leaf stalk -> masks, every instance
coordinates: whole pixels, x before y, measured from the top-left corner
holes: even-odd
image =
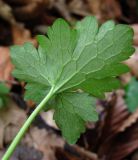
[[[6,152],[3,157],[2,160],[9,160],[9,159],[13,153],[16,148],[16,147],[20,142],[22,138],[28,129],[35,118],[40,112],[44,107],[49,100],[54,94],[54,88],[53,86],[47,95],[36,108],[28,118],[18,133],[14,139]]]

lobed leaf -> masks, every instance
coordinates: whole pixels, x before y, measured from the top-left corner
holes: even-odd
[[[124,64],[122,62],[130,57],[134,51],[134,48],[132,47],[133,31],[128,25],[115,25],[113,21],[109,21],[105,23],[99,28],[96,18],[92,16],[88,16],[81,21],[77,23],[75,27],[71,28],[68,23],[61,19],[56,20],[52,26],[48,28],[47,35],[45,36],[40,35],[37,37],[39,44],[38,50],[30,43],[26,43],[22,46],[15,46],[11,48],[11,57],[16,67],[14,73],[15,77],[16,77],[27,82],[25,99],[32,99],[39,104],[49,91],[51,87],[54,88],[54,93],[55,97],[53,98],[55,106],[55,111],[54,118],[56,122],[61,129],[65,138],[72,143],[76,141],[76,140],[85,129],[84,125],[86,121],[93,121],[97,120],[97,113],[95,112],[94,105],[91,109],[93,98],[90,99],[89,94],[98,97],[104,97],[104,92],[109,92],[119,87],[119,81],[115,78],[119,75],[128,71],[128,67]],[[81,89],[88,94],[77,93],[77,89]]]

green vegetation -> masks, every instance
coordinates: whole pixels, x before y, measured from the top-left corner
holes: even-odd
[[[0,83],[0,108],[4,107],[6,104],[7,98],[8,92],[9,94],[9,89],[7,87],[4,83]]]
[[[105,92],[109,92],[118,88],[120,84],[116,77],[124,73],[129,71],[128,67],[124,64],[122,62],[130,57],[134,51],[134,48],[132,47],[133,31],[128,25],[115,25],[113,21],[108,21],[99,28],[96,18],[89,16],[78,22],[74,28],[72,28],[62,19],[56,20],[52,27],[48,27],[47,36],[39,35],[37,38],[39,43],[38,50],[30,43],[26,43],[22,46],[13,46],[11,49],[11,55],[14,66],[15,64],[14,76],[19,79],[27,82],[26,89],[25,99],[33,99],[38,105],[34,111],[30,116],[15,138],[2,160],[8,160],[19,142],[34,119],[44,107],[49,107],[48,104],[49,100],[53,100],[53,109],[55,110],[54,119],[61,130],[63,135],[69,143],[75,143],[80,136],[81,133],[85,131],[85,122],[90,121],[98,121],[98,115],[95,108],[95,99],[91,96],[103,98]]]

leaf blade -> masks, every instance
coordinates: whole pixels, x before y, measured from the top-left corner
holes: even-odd
[[[123,64],[122,62],[130,57],[135,50],[132,46],[133,36],[133,32],[131,28],[125,25],[115,25],[113,21],[109,21],[105,23],[98,30],[98,23],[95,17],[88,16],[78,23],[75,28],[71,28],[68,23],[61,19],[56,20],[52,26],[48,28],[47,35],[37,37],[39,44],[38,51],[29,43],[22,46],[16,46],[11,49],[12,54],[11,55],[13,62],[16,67],[14,74],[18,79],[24,80],[28,83],[26,87],[27,91],[26,94],[26,98],[40,102],[47,92],[52,86],[55,98],[64,95],[65,107],[61,102],[58,102],[59,106],[56,105],[55,110],[55,118],[67,139],[71,142],[75,142],[81,132],[85,131],[84,123],[89,120],[96,121],[97,119],[95,112],[89,110],[89,108],[84,108],[77,106],[76,102],[79,103],[78,99],[84,99],[75,93],[77,89],[83,89],[87,94],[91,94],[97,97],[104,97],[105,92],[109,92],[119,87],[119,83],[116,77],[128,71],[128,67]],[[71,115],[77,127],[80,123],[80,128],[74,128],[71,134],[69,128],[72,122],[69,118]],[[62,122],[64,118],[67,118],[68,128],[66,131],[66,125]],[[67,96],[67,100],[65,97],[67,91],[71,92],[74,96]],[[74,109],[69,109],[65,106],[70,104]],[[89,104],[85,105],[89,107]]]
[[[55,111],[54,115],[54,119],[63,132],[63,136],[66,138],[69,143],[75,143],[77,139],[75,138],[79,138],[81,133],[83,133],[85,130],[85,122],[88,121],[97,121],[98,119],[98,115],[95,109],[95,99],[89,96],[88,94],[84,93],[65,93],[60,95],[56,103]]]

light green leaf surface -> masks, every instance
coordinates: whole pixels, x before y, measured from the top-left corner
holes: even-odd
[[[0,83],[0,108],[4,107],[4,106],[6,103],[7,94],[9,93],[9,89],[8,88],[4,83]]]
[[[134,112],[138,107],[138,81],[134,78],[133,77],[129,83],[126,88],[126,93],[125,91],[126,95],[125,99],[128,109],[130,110],[128,111]]]
[[[98,115],[95,109],[95,99],[89,96],[88,94],[84,93],[64,93],[57,97],[57,101],[56,102],[54,118],[57,124],[61,129],[63,133],[63,136],[67,139],[69,143],[75,143],[77,139],[75,138],[79,138],[80,133],[84,132],[85,131],[84,122],[87,121],[97,121],[98,119]],[[69,131],[72,130],[71,132]]]
[[[0,95],[4,95],[9,93],[9,89],[4,83],[0,83]]]
[[[97,117],[96,113],[92,111],[88,118],[85,114],[89,113],[89,107],[88,103],[83,111],[83,102],[79,107],[75,105],[75,100],[78,104],[78,100],[74,91],[81,89],[88,93],[97,97],[104,97],[104,93],[111,91],[119,87],[119,81],[115,78],[119,75],[128,71],[128,67],[121,62],[125,60],[134,52],[134,48],[132,47],[133,31],[128,25],[115,25],[113,21],[109,21],[105,23],[99,28],[98,23],[95,17],[89,16],[78,22],[74,28],[71,28],[68,23],[61,19],[56,20],[52,26],[48,28],[47,36],[43,36],[41,35],[37,37],[39,44],[38,50],[30,43],[26,43],[22,46],[15,46],[11,48],[11,54],[12,60],[16,67],[14,73],[15,77],[16,77],[27,82],[25,99],[31,99],[39,103],[44,98],[52,87],[56,98],[63,96],[68,90],[72,95],[70,101],[73,102],[74,114],[68,111],[67,102],[61,104],[61,99],[55,109],[55,119],[62,131],[64,136],[70,142],[75,142],[76,138],[80,136],[80,133],[84,131],[84,121],[90,120],[94,120],[93,117]],[[72,121],[74,121],[74,127],[70,129]],[[66,117],[65,124],[64,121],[65,116]],[[73,96],[76,99],[73,101]],[[89,98],[89,95],[85,96]],[[68,128],[65,128],[68,124]],[[78,98],[79,94],[77,94]]]

